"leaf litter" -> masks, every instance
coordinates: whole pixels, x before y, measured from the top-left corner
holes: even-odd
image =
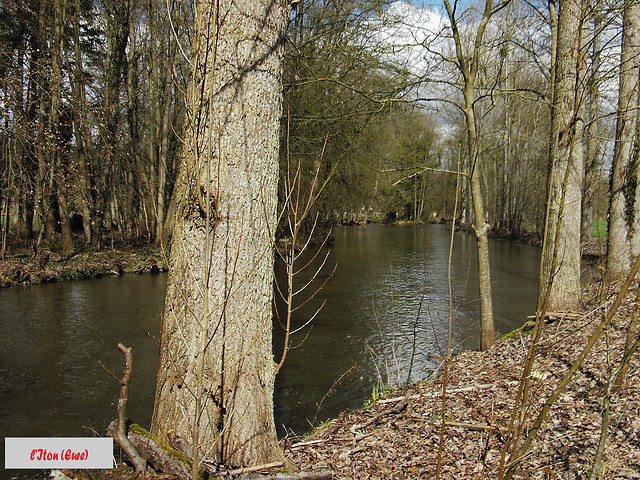
[[[310,436],[283,440],[287,460],[303,471],[333,471],[335,479],[397,479],[436,478],[442,414],[442,374],[425,381],[395,389],[387,398],[361,410],[343,413]],[[440,477],[448,479],[470,479],[497,478],[501,456],[515,401],[518,385],[531,339],[530,332],[520,331],[509,338],[501,339],[487,352],[467,351],[457,356],[450,362],[445,417],[446,421]],[[614,369],[623,357],[627,328],[635,306],[635,289],[631,288],[607,331],[600,339],[558,401],[553,405],[528,453],[513,478],[534,479],[589,479],[601,432],[603,399],[610,378],[611,364]],[[595,283],[584,288],[582,312],[552,316],[546,323],[531,377],[532,395],[526,418],[533,419],[579,353],[620,289],[621,283],[607,284]],[[640,479],[640,362],[637,353],[631,360],[626,383],[611,399],[608,436],[598,479]]]

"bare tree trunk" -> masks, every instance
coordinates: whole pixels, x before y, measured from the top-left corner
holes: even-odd
[[[78,170],[81,195],[81,205],[83,216],[83,229],[86,243],[91,245],[92,237],[91,221],[93,200],[91,190],[91,166],[93,162],[93,144],[88,119],[86,94],[82,55],[80,44],[80,0],[74,0],[73,30],[74,40],[74,58],[75,66],[73,70],[74,80],[72,88],[72,92],[76,107],[74,111],[74,131],[78,160]],[[68,60],[68,71],[73,71]]]
[[[495,339],[490,271],[490,263],[488,245],[488,234],[491,226],[486,222],[484,207],[484,199],[480,183],[480,171],[477,132],[475,126],[475,118],[473,112],[473,98],[469,97],[466,106],[468,137],[469,146],[468,148],[471,165],[471,187],[474,215],[474,230],[477,240],[478,274],[481,314],[481,350],[487,350],[495,343]],[[467,94],[464,99],[467,100]]]
[[[474,215],[474,229],[477,240],[480,308],[481,306],[481,349],[486,350],[494,344],[495,340],[490,271],[490,263],[488,247],[488,235],[490,227],[486,220],[484,200],[481,182],[481,174],[484,167],[482,160],[479,155],[478,137],[475,114],[476,93],[475,84],[480,66],[481,50],[484,34],[491,17],[507,5],[509,1],[503,2],[494,7],[493,0],[486,0],[483,15],[478,25],[473,42],[473,47],[471,52],[464,53],[464,42],[460,34],[454,10],[449,1],[445,0],[445,5],[451,27],[456,49],[457,67],[463,79],[464,113],[466,121],[468,144],[468,166]]]
[[[111,0],[106,3],[107,29],[107,42],[108,46],[105,79],[104,110],[104,118],[100,134],[103,151],[96,182],[96,196],[94,216],[95,226],[92,246],[97,249],[102,248],[102,234],[105,222],[108,218],[109,200],[111,196],[111,182],[113,178],[114,164],[117,160],[118,145],[117,136],[119,117],[120,89],[126,61],[126,49],[128,40],[130,7],[129,2],[124,2],[117,0]]]
[[[593,220],[593,207],[594,197],[597,190],[597,173],[600,151],[597,135],[599,126],[598,115],[600,76],[600,60],[602,15],[598,13],[594,16],[593,25],[593,38],[591,50],[591,62],[588,99],[589,104],[588,111],[588,126],[585,133],[587,140],[585,162],[585,172],[582,202],[581,243],[591,239],[591,231]]]
[[[128,50],[127,65],[127,116],[130,144],[130,155],[133,160],[133,164],[130,168],[135,173],[134,180],[141,197],[140,201],[146,222],[145,229],[149,234],[149,240],[151,240],[155,226],[155,212],[152,188],[147,170],[144,164],[140,146],[142,141],[139,129],[139,123],[138,78],[136,38],[135,32],[136,22],[131,22],[129,28],[130,46]]]
[[[607,277],[611,279],[623,276],[627,273],[631,265],[632,248],[631,243],[631,235],[638,236],[635,226],[639,216],[637,206],[639,199],[637,188],[639,175],[637,151],[634,147],[637,135],[638,110],[638,89],[640,62],[640,4],[634,0],[625,0],[623,18],[623,35],[620,65],[620,78],[615,150],[612,164],[610,185],[609,224],[607,263]]]
[[[585,7],[583,0],[568,0],[560,5],[555,89],[551,136],[551,167],[549,183],[550,206],[546,234],[552,245],[557,241],[557,261],[554,262],[553,248],[547,249],[543,258],[544,278],[552,280],[548,309],[560,311],[578,308],[580,293],[580,237],[581,203],[584,168],[584,104],[583,100],[585,65],[583,46],[583,26]]]
[[[220,462],[231,465],[254,465],[280,459],[273,416],[273,391],[275,372],[271,343],[272,275],[272,236],[276,224],[279,128],[282,98],[282,41],[287,20],[286,3],[282,0],[242,0],[213,2],[201,0],[196,3],[195,31],[192,52],[193,75],[188,92],[185,143],[177,184],[175,226],[172,238],[170,264],[161,346],[161,356],[152,429],[161,439],[178,436],[188,444],[193,453],[195,474],[202,461]]]
[[[61,135],[61,118],[60,113],[61,103],[63,28],[64,0],[54,0],[54,37],[51,52],[52,75],[51,80],[51,103],[50,128],[54,144],[51,149],[53,176],[62,236],[62,246],[63,254],[68,255],[73,252],[73,241],[71,232],[70,217],[66,193],[66,146]]]
[[[46,124],[48,116],[47,105],[51,101],[46,97],[49,93],[46,51],[46,0],[40,0],[38,4],[38,15],[36,39],[34,53],[37,58],[33,63],[36,80],[34,84],[37,91],[38,112],[36,152],[37,162],[36,207],[39,223],[39,231],[34,241],[34,252],[38,253],[41,242],[51,230],[49,226],[50,213],[50,194],[51,190],[50,179],[50,167],[47,156],[49,146],[46,133]]]
[[[150,114],[149,123],[149,161],[151,169],[149,179],[153,183],[148,186],[151,188],[152,208],[149,212],[153,212],[153,229],[151,233],[151,238],[158,238],[161,234],[162,223],[160,222],[159,217],[162,213],[158,204],[159,186],[159,174],[156,175],[157,170],[162,168],[159,164],[159,143],[161,116],[161,111],[159,85],[159,76],[158,43],[159,39],[158,28],[158,24],[159,8],[157,0],[149,0],[149,40],[150,46],[149,50],[150,64],[149,89]]]
[[[159,139],[158,166],[157,216],[158,225],[156,241],[161,242],[164,237],[163,231],[165,224],[167,177],[169,150],[169,140],[171,116],[172,92],[172,71],[177,50],[176,41],[169,40],[171,44],[169,56],[165,66],[164,88],[163,109],[161,119],[161,127]]]

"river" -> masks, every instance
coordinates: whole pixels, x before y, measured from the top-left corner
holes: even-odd
[[[447,270],[450,230],[444,225],[408,226],[368,225],[336,228],[329,258],[317,281],[323,283],[336,264],[336,272],[314,299],[296,312],[295,323],[304,324],[322,302],[327,302],[311,324],[312,330],[305,329],[294,336],[294,344],[303,343],[291,352],[276,382],[275,411],[279,434],[306,432],[311,426],[346,409],[357,408],[369,397],[376,382],[399,383],[407,380],[410,368],[412,381],[427,378],[436,367],[446,345],[449,304]],[[148,428],[152,412],[158,353],[158,339],[166,281],[166,274],[115,276],[92,280],[11,288],[0,291],[0,437],[15,436],[91,436],[93,431],[102,432],[115,416],[119,385],[107,371],[120,378],[124,360],[115,345],[120,341],[134,350],[133,373],[127,416]],[[490,249],[496,330],[502,334],[520,326],[536,307],[539,248],[492,239]],[[456,351],[478,347],[479,328],[475,240],[470,234],[456,233],[452,266],[453,308],[452,343]],[[276,356],[280,354],[281,335],[277,325],[274,330]],[[283,268],[277,264],[278,277],[282,278]],[[306,281],[302,273],[299,285]]]

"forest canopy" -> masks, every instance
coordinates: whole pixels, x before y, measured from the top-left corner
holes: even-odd
[[[52,0],[2,0],[0,32],[0,107],[3,125],[0,141],[0,206],[3,253],[13,245],[43,246],[70,254],[78,243],[100,248],[106,241],[136,244],[167,242],[172,226],[173,191],[183,140],[186,89],[191,70],[189,59],[193,7],[189,2]],[[285,41],[283,117],[281,123],[281,177],[299,163],[307,186],[317,168],[327,184],[315,206],[322,221],[328,223],[404,220],[419,223],[452,218],[456,167],[469,168],[464,108],[464,75],[456,64],[455,42],[443,6],[379,0],[307,0],[293,4]],[[489,225],[498,232],[517,235],[528,231],[541,234],[544,228],[552,102],[552,18],[545,4],[514,2],[495,14],[479,48],[480,67],[474,84],[478,94],[473,104],[482,166],[479,175]],[[621,39],[622,2],[592,4],[584,22],[584,108],[589,119],[586,125],[585,235],[589,236],[592,222],[606,220],[608,173],[612,153]],[[475,3],[456,13],[463,44],[468,44],[481,19],[483,4]],[[471,223],[474,209],[469,183],[464,183],[458,216],[463,223]]]

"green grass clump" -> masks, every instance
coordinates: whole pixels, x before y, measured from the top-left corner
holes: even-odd
[[[375,384],[372,389],[371,397],[364,402],[363,407],[367,407],[373,405],[379,400],[393,391],[393,388],[386,386],[380,386],[379,384]]]
[[[593,237],[599,240],[606,240],[608,233],[608,222],[605,220],[595,220],[592,224],[592,237]]]

